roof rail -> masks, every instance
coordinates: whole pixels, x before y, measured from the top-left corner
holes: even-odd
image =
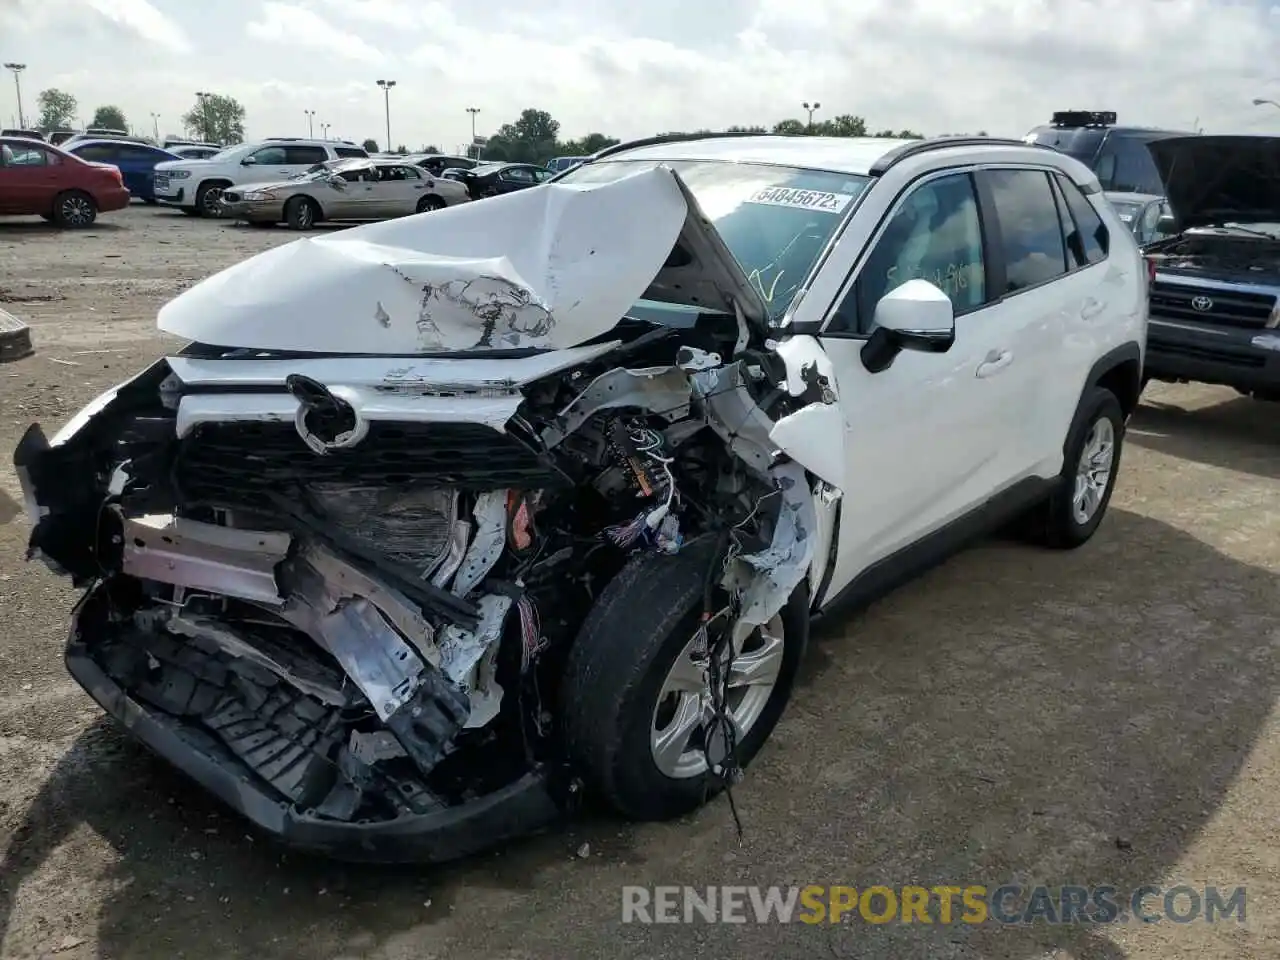
[[[889,150],[872,164],[868,172],[872,176],[881,176],[897,163],[916,155],[950,147],[987,146],[1014,146],[1024,148],[1053,149],[1043,145],[1028,143],[1022,140],[988,137],[957,136],[955,137],[938,137],[912,141]]]
[[[584,162],[594,161],[614,154],[641,147],[660,144],[693,141],[705,139],[718,139],[744,137],[779,136],[788,136],[784,134],[772,134],[743,131],[731,132],[706,132],[662,134],[616,144],[605,148],[585,158]]]

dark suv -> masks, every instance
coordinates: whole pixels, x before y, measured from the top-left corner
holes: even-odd
[[[1231,386],[1256,399],[1280,400],[1280,136],[1196,136],[1155,142],[1149,149],[1164,180],[1171,216],[1163,231],[1172,235],[1147,246],[1144,251],[1154,270],[1150,299],[1146,375],[1156,380],[1207,382]]]
[[[1104,190],[1111,191],[1161,195],[1163,191],[1160,176],[1147,148],[1147,144],[1164,138],[1190,136],[1189,132],[1136,127],[1116,126],[1117,116],[1115,112],[1082,111],[1062,111],[1054,113],[1049,124],[1036,127],[1023,138],[1027,142],[1052,147],[1081,161],[1093,170]]]

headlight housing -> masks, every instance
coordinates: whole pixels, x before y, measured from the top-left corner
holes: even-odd
[[[158,171],[162,174],[168,176],[172,179],[182,179],[189,178],[192,173],[188,170],[172,170],[170,171]]]
[[[243,194],[244,201],[260,201],[273,200],[277,199],[277,195],[270,191],[250,191]]]

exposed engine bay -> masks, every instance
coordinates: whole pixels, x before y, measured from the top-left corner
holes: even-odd
[[[33,426],[14,455],[36,521],[30,551],[90,590],[79,608],[69,652],[199,755],[299,823],[378,825],[485,801],[536,772],[548,778],[560,807],[577,787],[558,723],[561,672],[581,625],[606,585],[638,552],[674,556],[708,540],[722,543],[710,575],[730,599],[738,638],[777,614],[805,578],[821,576],[833,519],[814,505],[835,501],[836,488],[779,449],[776,430],[835,403],[835,391],[815,341],[794,337],[783,351],[749,337],[740,317],[708,311],[688,330],[628,319],[603,339],[548,363],[546,353],[507,364],[541,364],[534,378],[459,375],[456,382],[418,376],[407,363],[382,362],[378,376],[340,375],[330,360],[196,346],[158,363],[87,410],[51,444]],[[442,362],[480,368],[503,360]]]
[[[1240,229],[1229,232],[1193,230],[1156,242],[1145,249],[1144,254],[1157,265],[1158,269],[1219,274],[1225,271],[1230,274],[1257,275],[1259,280],[1268,280],[1280,270],[1280,240],[1264,233],[1250,234]]]

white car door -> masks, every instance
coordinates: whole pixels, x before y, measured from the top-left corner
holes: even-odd
[[[240,184],[275,182],[287,179],[297,173],[305,172],[305,169],[296,169],[288,164],[285,147],[278,145],[268,145],[253,151],[240,160],[241,166],[243,172],[237,180]]]
[[[1006,343],[992,307],[976,190],[971,173],[950,171],[925,179],[904,195],[882,226],[829,317],[820,339],[834,366],[844,413],[847,488],[843,492],[836,566],[831,578],[830,597],[867,569],[980,506],[992,492],[992,473],[1009,424],[1019,416],[1010,385],[1015,364],[1002,358]],[[871,374],[859,356],[874,325],[875,305],[885,293],[916,277],[927,280],[948,294],[956,308],[955,341],[946,353],[899,352],[888,369]]]

